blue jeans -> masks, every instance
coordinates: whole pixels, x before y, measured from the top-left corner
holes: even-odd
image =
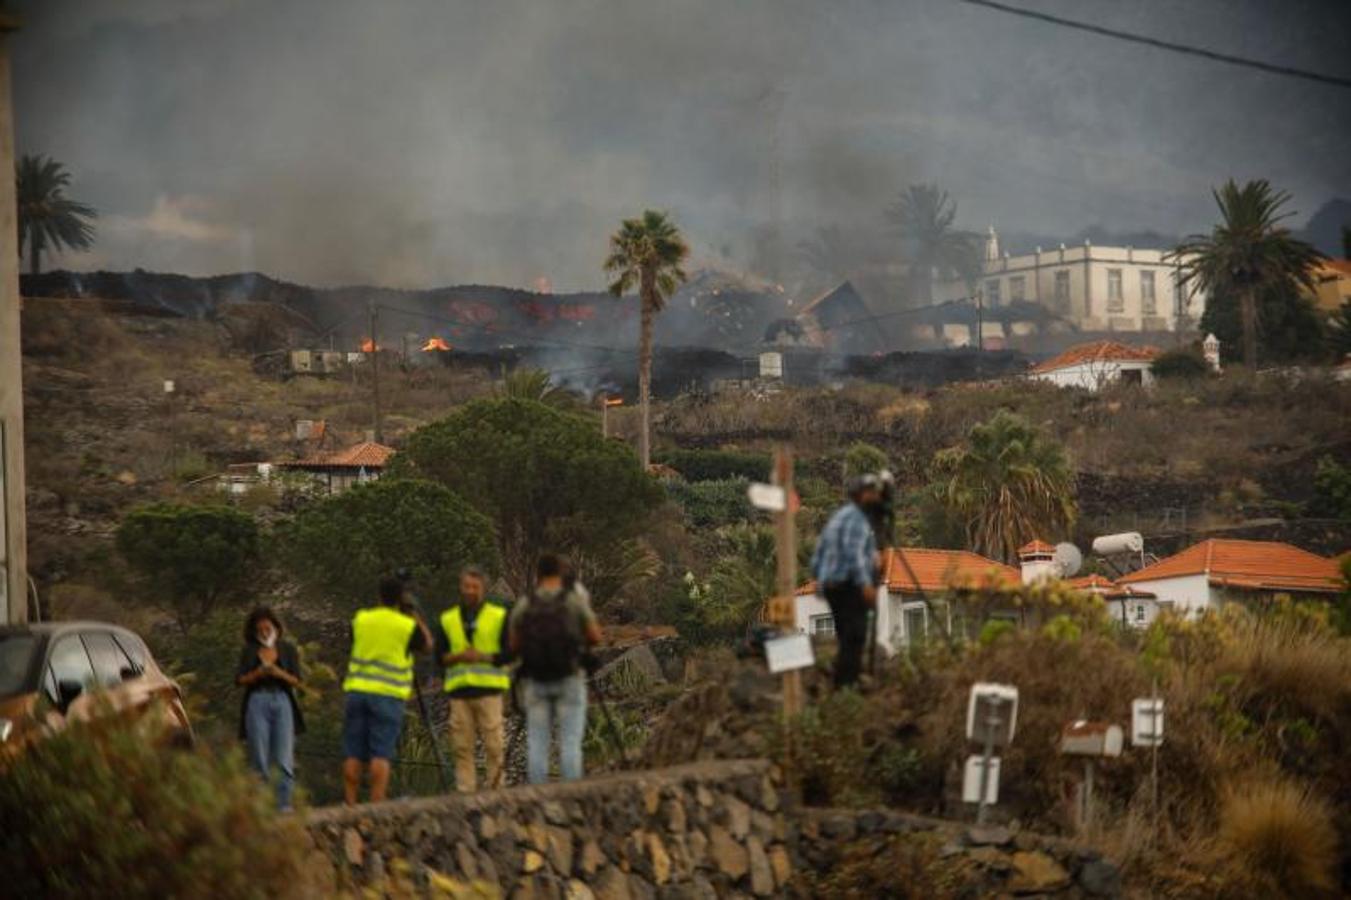
[[[551,683],[525,680],[524,697],[526,708],[527,742],[527,776],[531,784],[548,782],[550,746],[555,722],[559,729],[561,778],[566,781],[580,779],[583,774],[582,743],[586,725],[587,696],[584,676],[580,673]]]
[[[245,714],[246,747],[250,764],[267,782],[271,781],[271,767],[274,763],[281,770],[276,789],[277,807],[284,811],[291,810],[294,781],[294,755],[295,733],[293,714],[290,697],[282,690],[257,690],[250,695]]]

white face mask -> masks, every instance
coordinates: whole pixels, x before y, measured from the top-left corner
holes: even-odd
[[[275,646],[277,639],[277,632],[274,630],[269,630],[260,636],[259,637],[259,642],[263,647],[272,648]]]

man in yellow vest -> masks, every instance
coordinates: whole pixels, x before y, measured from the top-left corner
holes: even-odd
[[[404,583],[396,578],[383,578],[379,586],[379,605],[358,610],[351,624],[351,653],[344,685],[345,699],[343,734],[344,758],[343,770],[345,803],[356,804],[363,763],[369,763],[371,802],[385,800],[390,773],[390,761],[395,754],[406,703],[413,693],[413,653],[429,652],[432,642],[427,627],[414,609],[404,610]]]
[[[462,792],[473,792],[476,788],[475,750],[477,739],[482,738],[485,760],[486,789],[503,787],[504,739],[503,713],[504,696],[511,683],[505,666],[510,653],[504,650],[504,635],[507,611],[501,604],[485,600],[485,575],[478,567],[468,567],[460,574],[460,601],[441,615],[436,654],[445,666],[444,689],[448,696],[450,712],[450,738],[455,759],[456,788]]]

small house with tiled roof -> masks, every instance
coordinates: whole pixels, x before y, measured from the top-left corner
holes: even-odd
[[[892,548],[883,552],[882,563],[885,576],[878,589],[877,608],[878,645],[889,655],[927,634],[930,626],[925,596],[942,596],[953,591],[1013,588],[1021,584],[1020,572],[1012,567],[970,551],[911,548]],[[798,589],[795,606],[795,624],[798,630],[817,637],[833,637],[834,623],[830,608],[813,581]]]
[[[1028,375],[1032,378],[1067,387],[1076,387],[1096,392],[1113,383],[1123,382],[1150,386],[1154,381],[1149,367],[1160,352],[1157,348],[1133,346],[1109,340],[1101,340],[1070,347],[1060,354],[1033,367]]]
[[[341,493],[356,484],[377,480],[382,474],[389,460],[396,453],[392,448],[372,441],[365,441],[339,451],[317,453],[293,462],[278,463],[276,467],[292,472],[310,473],[330,494]]]
[[[1170,602],[1180,612],[1191,614],[1220,607],[1229,602],[1250,602],[1281,594],[1308,597],[1333,597],[1343,589],[1337,562],[1286,543],[1227,539],[1209,539],[1117,579],[1117,585],[1154,594],[1161,602]]]

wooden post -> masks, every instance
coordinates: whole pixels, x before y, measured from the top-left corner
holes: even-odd
[[[371,349],[373,404],[373,435],[375,443],[383,443],[383,420],[381,402],[379,374],[378,310],[375,301],[371,300],[368,304]]]
[[[776,585],[778,596],[787,600],[778,604],[780,614],[776,624],[789,629],[795,626],[796,560],[796,535],[793,496],[794,486],[792,450],[787,444],[776,448],[773,481],[784,491],[784,510],[776,514]],[[786,722],[802,712],[803,702],[801,675],[800,670],[792,670],[783,675],[783,713]]]

